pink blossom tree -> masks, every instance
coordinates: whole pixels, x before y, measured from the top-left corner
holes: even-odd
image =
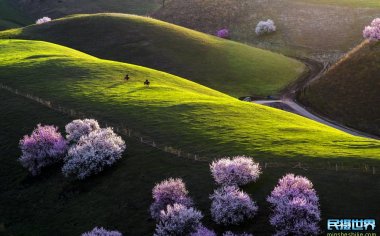
[[[252,234],[246,233],[234,233],[230,231],[225,232],[222,236],[253,236]]]
[[[201,220],[204,216],[200,212],[190,207],[190,208],[180,204],[175,203],[174,205],[168,205],[166,210],[161,211],[159,224],[157,224],[154,236],[182,235],[188,235],[195,232],[201,225]]]
[[[68,151],[68,153],[64,160],[65,162],[61,172],[67,177],[72,176],[80,179],[84,179],[89,176],[96,174],[104,170],[105,167],[111,166],[117,161],[122,158],[122,154],[126,147],[124,140],[113,132],[112,128],[105,128],[90,132],[88,135],[81,136],[77,144],[72,146]]]
[[[259,35],[267,34],[275,32],[277,28],[276,27],[273,20],[269,19],[266,21],[260,21],[257,25],[255,29],[256,34]]]
[[[109,231],[107,230],[102,227],[95,227],[92,231],[86,232],[81,235],[82,236],[122,236],[122,234],[120,232],[116,231]]]
[[[215,232],[207,228],[202,225],[201,226],[197,228],[195,232],[191,233],[190,236],[217,236]]]
[[[28,169],[32,175],[38,175],[43,167],[45,167],[55,163],[61,161],[67,150],[67,142],[58,131],[58,128],[54,126],[43,126],[39,124],[35,130],[34,130],[30,136],[26,135],[20,141],[19,145],[21,149],[22,154],[19,160],[23,167]]]
[[[216,36],[221,38],[228,39],[230,37],[229,30],[225,28],[223,29],[221,29],[216,32]]]
[[[318,235],[320,231],[318,224],[321,221],[319,205],[319,199],[310,180],[301,176],[296,176],[293,174],[288,174],[279,180],[279,182],[272,192],[270,196],[268,196],[267,201],[272,205],[273,213],[270,218],[270,224],[275,227],[277,231],[276,236],[294,235],[296,236],[309,235]]]
[[[380,18],[377,18],[373,20],[370,25],[365,27],[363,31],[363,37],[370,40],[375,41],[379,41],[380,39]]]
[[[82,119],[84,120],[76,119],[78,120],[74,120],[65,126],[66,134],[67,132],[66,138],[69,142],[74,143],[78,142],[81,136],[88,135],[90,132],[101,129],[97,121],[93,119]]]
[[[214,160],[210,166],[210,169],[213,177],[216,182],[221,185],[236,185],[240,186],[256,181],[261,173],[261,171],[258,163],[255,163],[251,157],[241,156],[237,156],[232,158],[225,158],[215,161]]]
[[[256,203],[252,200],[248,194],[240,190],[235,186],[224,186],[214,191],[214,193],[209,197],[212,201],[211,210],[211,214],[214,221],[219,224],[228,225],[237,225],[243,222],[248,219],[252,219],[255,215],[258,209]]]
[[[43,17],[39,19],[36,21],[36,24],[43,24],[51,21],[51,18],[47,17]]]
[[[152,191],[153,200],[154,200],[150,208],[151,215],[153,219],[159,220],[162,210],[166,209],[167,205],[172,205],[176,203],[183,205],[190,208],[193,204],[192,199],[188,196],[188,192],[186,188],[185,184],[182,179],[177,178],[177,179],[170,178],[155,185]]]

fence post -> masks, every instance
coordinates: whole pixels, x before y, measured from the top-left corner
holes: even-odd
[[[338,170],[338,166],[336,162],[335,168],[336,166],[335,170],[336,169],[337,172]]]
[[[376,173],[376,170],[374,166],[373,167],[373,175],[377,174]]]

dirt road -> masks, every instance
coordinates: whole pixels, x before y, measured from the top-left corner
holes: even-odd
[[[324,124],[352,135],[369,138],[376,139],[380,139],[379,137],[363,132],[350,128],[319,115],[315,113],[309,108],[304,107],[301,103],[298,102],[296,98],[297,92],[302,91],[308,84],[314,80],[319,78],[328,68],[329,64],[324,64],[308,59],[302,59],[303,62],[308,66],[309,70],[305,75],[301,76],[298,80],[291,84],[281,92],[280,99],[276,100],[255,100],[252,102],[259,104],[273,107],[291,112],[300,115],[318,122]]]

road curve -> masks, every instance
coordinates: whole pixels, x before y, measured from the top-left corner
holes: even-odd
[[[363,132],[350,128],[314,113],[309,109],[307,109],[303,106],[296,100],[296,96],[298,92],[303,90],[310,82],[319,78],[328,69],[329,65],[320,63],[309,59],[299,59],[304,62],[309,69],[308,73],[307,73],[302,76],[296,81],[284,89],[281,93],[280,99],[274,100],[253,100],[254,103],[273,107],[288,111],[302,116],[342,131],[355,136],[364,137],[374,139],[380,139],[380,137]]]
[[[260,100],[254,101],[254,103],[273,107],[278,107],[278,104],[282,104],[281,109],[297,114],[310,119],[329,126],[355,136],[370,138],[375,139],[379,139],[379,137],[362,132],[342,125],[323,117],[317,115],[312,113],[302,106],[294,101],[295,100],[284,99],[286,100],[280,99],[282,100]]]

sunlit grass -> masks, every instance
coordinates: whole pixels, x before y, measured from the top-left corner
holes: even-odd
[[[82,51],[101,58],[137,64],[175,74],[209,87],[236,97],[255,95],[265,96],[277,94],[280,90],[299,77],[305,69],[304,65],[300,62],[282,55],[263,50],[198,32],[150,18],[123,14],[95,14],[93,15],[77,15],[57,20],[45,25],[35,25],[18,30],[8,31],[0,33],[0,38],[12,38],[35,39],[52,42]]]
[[[179,177],[183,178],[197,207],[205,216],[202,223],[222,234],[226,229],[213,223],[209,212],[210,204],[208,196],[216,187],[209,171],[209,162],[197,162],[175,156],[142,144],[134,139],[123,136],[127,144],[127,148],[123,158],[117,164],[98,175],[83,181],[71,181],[63,176],[60,171],[60,165],[52,168],[44,169],[40,177],[31,178],[17,160],[20,154],[18,142],[23,135],[31,132],[37,123],[58,125],[63,132],[63,126],[73,119],[43,106],[35,102],[1,90],[0,95],[0,122],[2,126],[0,130],[0,165],[2,169],[0,176],[0,219],[1,225],[0,235],[36,235],[40,236],[63,235],[79,235],[97,225],[119,230],[125,235],[153,235],[155,222],[149,219],[149,207],[152,202],[151,191],[154,184],[168,177]],[[290,172],[306,176],[312,181],[320,199],[323,221],[329,218],[338,218],[342,216],[349,218],[364,218],[378,213],[379,179],[377,175],[355,171],[341,171],[317,169],[311,164],[307,170],[295,168],[289,163],[290,168],[278,167],[265,168],[257,182],[244,187],[244,191],[250,194],[260,207],[255,220],[241,226],[237,229],[259,235],[267,235],[273,231],[267,219],[271,209],[266,204],[266,197],[274,187],[280,177]],[[339,160],[328,160],[339,163],[350,158],[343,158]],[[317,157],[313,162],[317,164],[324,161]],[[279,159],[276,161],[285,163],[290,159]],[[357,161],[363,164],[369,162],[361,160]],[[263,160],[256,156],[256,160]],[[358,204],[363,201],[367,204]]]
[[[122,123],[153,138],[158,142],[171,145],[184,150],[211,156],[234,154],[244,154],[258,156],[304,157],[353,157],[380,158],[380,142],[352,136],[331,128],[289,113],[241,101],[187,80],[168,74],[137,66],[98,59],[67,48],[45,42],[14,40],[1,40],[0,55],[2,59],[0,63],[1,82],[65,106],[94,115],[105,120]],[[142,83],[148,78],[151,82],[151,87],[145,87]],[[127,82],[122,79],[127,72],[132,78]]]

